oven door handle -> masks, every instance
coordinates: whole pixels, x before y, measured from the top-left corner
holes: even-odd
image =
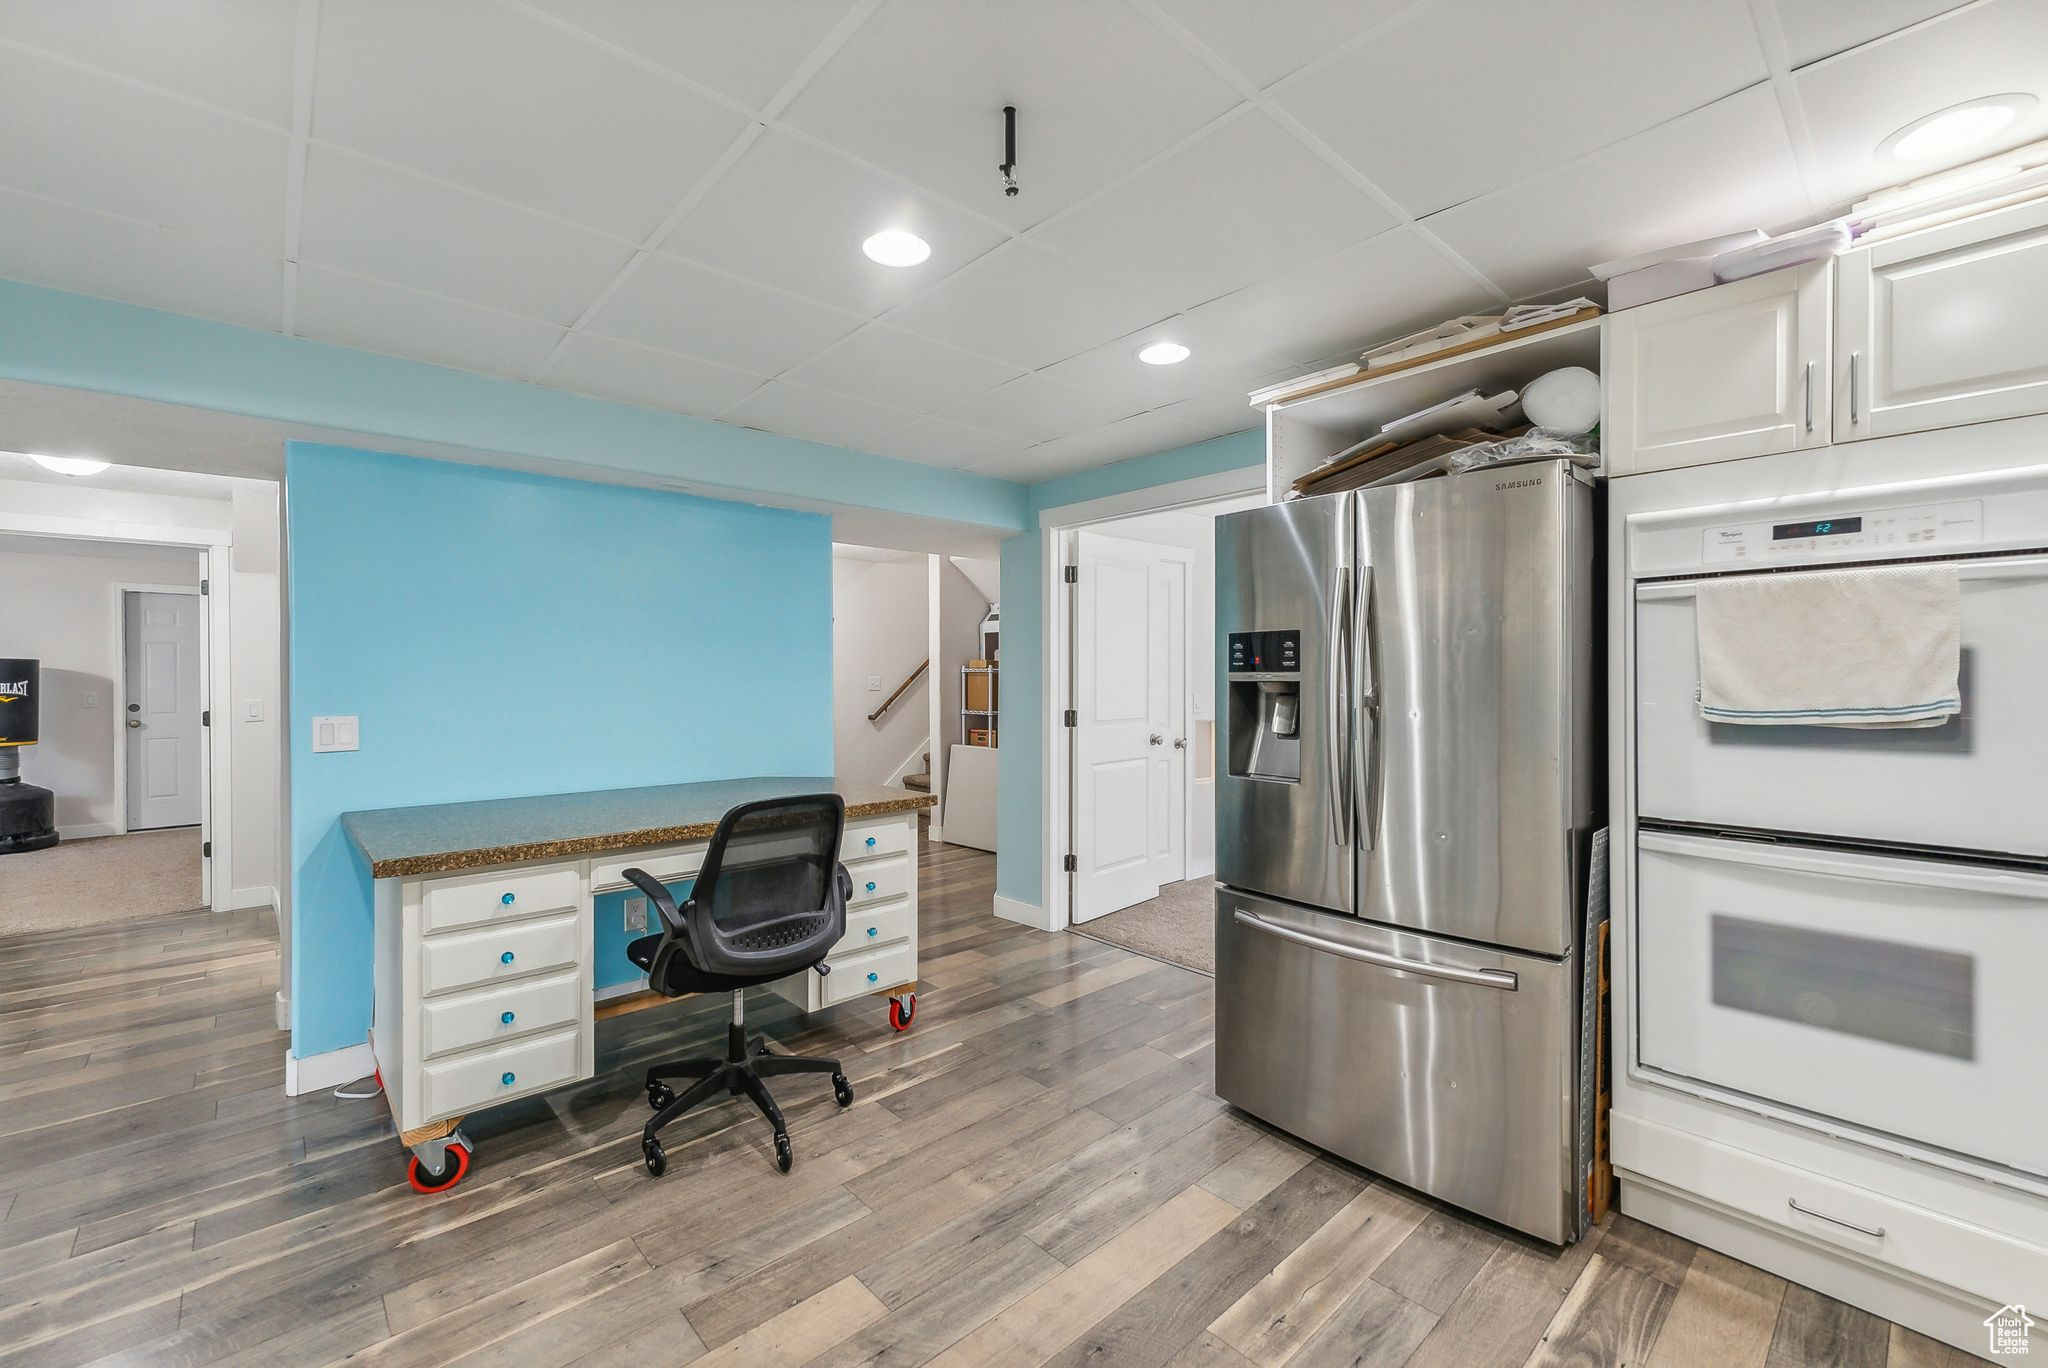
[[[1638,603],[1694,598],[1703,584],[1760,574],[1843,573],[1883,570],[1906,562],[1859,562],[1843,565],[1822,562],[1780,567],[1757,567],[1705,577],[1650,581],[1637,584],[1634,597]],[[1966,583],[2006,580],[2037,579],[2048,575],[2048,556],[2026,555],[2005,558],[1957,559],[1952,561],[1959,580]]]
[[[1754,867],[1781,870],[1862,881],[2048,901],[2048,875],[1913,858],[1905,856],[1711,837],[1654,830],[1639,830],[1636,843],[1641,850]]]
[[[1240,906],[1234,910],[1234,920],[1237,924],[1313,950],[1332,954],[1381,968],[1471,985],[1510,991],[1518,991],[1518,975],[1507,971],[1469,968],[1421,961],[1375,951],[1318,936],[1268,921]]]

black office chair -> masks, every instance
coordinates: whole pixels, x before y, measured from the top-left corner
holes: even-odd
[[[643,1153],[649,1173],[659,1177],[667,1166],[658,1130],[719,1093],[747,1094],[772,1124],[778,1167],[788,1173],[794,1157],[784,1120],[763,1078],[796,1073],[830,1073],[839,1106],[851,1105],[854,1093],[837,1060],[770,1054],[764,1037],[749,1048],[744,1021],[744,990],[809,969],[826,974],[825,957],[844,934],[845,907],[853,882],[838,859],[844,824],[844,800],[835,794],[747,802],[726,812],[714,834],[688,900],[679,911],[667,887],[641,869],[627,869],[624,876],[647,895],[661,917],[663,932],[630,942],[627,956],[647,972],[650,988],[669,996],[720,991],[733,993],[726,1057],[703,1057],[656,1064],[645,1075],[649,1102],[656,1112],[643,1131]],[[666,1080],[697,1079],[679,1098]]]

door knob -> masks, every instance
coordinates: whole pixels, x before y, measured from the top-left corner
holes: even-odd
[[[1186,738],[1183,737],[1174,739],[1173,746],[1177,749],[1185,749],[1187,744]]]
[[[1149,737],[1149,744],[1156,747],[1162,744],[1164,738],[1159,734],[1151,734]]]
[[[132,729],[141,729],[143,725],[139,720],[131,718],[127,720],[127,726]]]

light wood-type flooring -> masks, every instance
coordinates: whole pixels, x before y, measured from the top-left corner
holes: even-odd
[[[715,996],[600,1022],[597,1078],[586,1085],[470,1118],[477,1166],[451,1194],[413,1194],[382,1101],[283,1095],[283,1036],[271,1027],[277,941],[267,914],[190,914],[0,941],[0,1361],[10,1365],[324,1364],[605,1365],[1209,1365],[1812,1365],[1920,1368],[1964,1357],[1870,1315],[1622,1217],[1560,1252],[1455,1213],[1292,1142],[1213,1098],[1210,980],[1091,939],[1029,932],[991,917],[991,857],[943,845],[922,852],[925,986],[913,1029],[893,1034],[876,999],[804,1019],[766,992],[751,996],[750,1021],[795,1051],[839,1053],[859,1097],[842,1113],[823,1077],[775,1080],[798,1153],[792,1174],[776,1172],[766,1124],[740,1099],[693,1115],[668,1129],[669,1173],[652,1180],[639,1161],[645,1063],[719,1048],[727,1000]]]

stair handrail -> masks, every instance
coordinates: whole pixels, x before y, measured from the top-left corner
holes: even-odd
[[[867,715],[867,720],[872,723],[888,711],[900,698],[926,671],[931,661],[927,658],[917,666],[877,709]]]

